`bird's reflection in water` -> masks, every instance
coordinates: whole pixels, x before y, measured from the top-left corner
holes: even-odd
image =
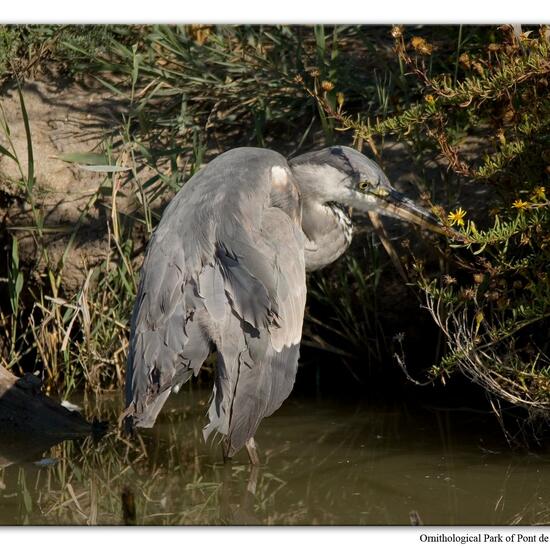
[[[245,482],[240,479],[233,479],[231,473],[231,463],[224,464],[223,471],[223,480],[220,488],[219,497],[219,509],[220,523],[226,525],[258,525],[263,523],[263,519],[256,509],[256,493],[259,479],[261,475],[261,468],[256,465],[249,466],[249,479]]]
[[[136,516],[135,495],[134,491],[129,487],[127,486],[123,488],[121,495],[122,521],[124,525],[136,525]]]

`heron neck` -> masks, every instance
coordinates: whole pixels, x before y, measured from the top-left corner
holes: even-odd
[[[312,200],[304,200],[302,214],[302,228],[308,240],[305,247],[305,256],[306,270],[311,271],[319,269],[333,262],[345,252],[351,243],[352,233],[352,224],[345,208],[333,203],[325,204]]]

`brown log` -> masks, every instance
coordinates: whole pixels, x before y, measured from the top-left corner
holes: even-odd
[[[97,432],[97,426],[89,423],[78,412],[70,411],[47,396],[41,393],[33,377],[23,378],[18,378],[0,366],[0,468],[5,467],[11,464],[35,459],[40,457],[41,453],[53,445],[65,439],[76,439]]]
[[[9,432],[34,432],[46,435],[72,437],[86,435],[92,432],[93,426],[76,412],[68,410],[47,396],[41,394],[39,388],[35,387],[24,378],[18,378],[0,366],[0,437]]]

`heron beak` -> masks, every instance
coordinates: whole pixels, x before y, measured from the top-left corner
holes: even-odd
[[[382,214],[413,223],[423,228],[439,234],[447,234],[441,222],[432,214],[426,210],[420,207],[402,194],[393,189],[383,196],[379,196],[380,212]]]

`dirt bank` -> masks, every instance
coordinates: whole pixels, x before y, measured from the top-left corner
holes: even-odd
[[[82,285],[87,270],[102,261],[107,254],[106,231],[106,218],[109,214],[101,200],[95,197],[105,175],[81,169],[75,165],[60,160],[59,156],[68,153],[93,151],[107,133],[115,129],[120,122],[123,106],[103,90],[62,81],[51,83],[37,81],[26,83],[22,90],[31,132],[35,185],[33,191],[36,213],[32,213],[18,164],[6,155],[0,156],[0,215],[3,245],[9,245],[8,233],[14,232],[18,238],[22,263],[30,267],[34,277],[41,277],[45,259],[38,254],[36,222],[37,214],[44,222],[44,239],[51,261],[55,266],[66,253],[63,277],[65,290],[70,294]],[[27,137],[17,88],[13,86],[4,89],[0,100],[9,135],[0,131],[0,145],[10,150],[14,149],[24,175],[28,169],[28,152]],[[70,250],[66,251],[69,238],[78,224],[79,229]]]

